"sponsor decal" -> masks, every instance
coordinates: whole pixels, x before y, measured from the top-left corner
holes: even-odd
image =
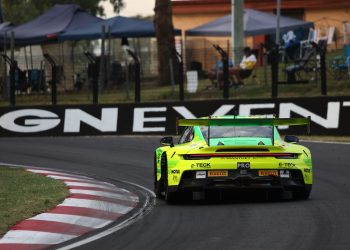
[[[210,163],[194,163],[196,164],[191,164],[191,168],[211,168],[211,167]]]
[[[206,178],[206,171],[196,171],[196,179],[201,179]]]
[[[296,166],[297,165],[293,163],[289,163],[281,162],[279,164],[279,168],[295,168]]]
[[[290,171],[288,170],[280,170],[280,177],[283,178],[289,178],[290,176]]]
[[[250,162],[237,162],[237,169],[250,169]]]
[[[216,171],[208,171],[208,177],[227,177],[228,175],[228,171],[226,170],[218,170]]]
[[[28,107],[0,107],[0,136],[31,136],[98,135],[115,134],[119,135],[134,134],[176,134],[176,118],[196,118],[211,115],[218,116],[238,114],[242,116],[257,115],[264,115],[271,116],[275,114],[280,118],[303,117],[311,117],[311,134],[346,135],[350,135],[350,122],[348,118],[350,114],[350,97],[316,97],[312,98],[297,98],[269,100],[242,100],[235,102],[222,100],[163,103],[120,104],[115,105],[45,106],[41,106],[37,108]],[[305,128],[300,126],[280,126],[279,129],[287,130],[283,133],[305,133]],[[204,104],[206,108],[202,109]]]
[[[305,168],[304,171],[306,173],[311,173],[311,169]]]
[[[278,176],[278,170],[259,170],[258,172],[259,176]]]
[[[180,170],[173,169],[172,171],[171,169],[171,174],[180,174]]]

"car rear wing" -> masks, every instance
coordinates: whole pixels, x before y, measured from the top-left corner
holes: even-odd
[[[178,126],[281,126],[302,125],[310,125],[310,117],[306,118],[213,118],[207,117],[209,118],[187,119],[182,119],[178,120]]]
[[[206,117],[207,118],[189,119],[179,119],[177,122],[177,126],[208,126],[208,142],[210,137],[210,126],[274,126],[272,127],[279,126],[287,126],[306,125],[308,135],[310,132],[310,127],[311,117],[303,118],[242,118],[238,117],[228,118]]]

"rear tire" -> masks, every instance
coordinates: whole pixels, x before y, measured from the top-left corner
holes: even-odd
[[[309,198],[312,188],[312,185],[308,184],[306,184],[304,189],[297,190],[293,191],[293,198],[296,200],[305,200]]]
[[[168,180],[168,171],[167,158],[166,153],[163,153],[161,160],[162,177],[161,179],[163,180],[162,185],[163,183],[164,196],[164,200],[168,203],[174,203],[176,200],[177,196],[177,192],[171,192],[169,191]]]
[[[162,198],[163,185],[162,184],[162,176],[158,182],[157,179],[157,163],[156,154],[154,157],[154,191],[156,195],[157,198]]]
[[[177,200],[178,195],[177,192],[170,192],[169,189],[168,182],[168,178],[166,177],[165,183],[164,188],[165,186],[164,191],[165,195],[164,196],[165,201],[170,204],[171,203],[175,203]]]

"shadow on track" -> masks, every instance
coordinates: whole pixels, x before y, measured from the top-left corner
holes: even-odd
[[[289,202],[293,202],[300,201],[292,198],[292,193],[287,191],[283,192],[279,190],[272,191],[258,190],[241,190],[239,191],[211,191],[203,193],[199,193],[185,192],[179,193],[175,200],[171,202],[166,202],[170,205],[178,205],[187,206],[198,205],[196,206],[205,205],[214,205],[243,204],[266,203],[273,203],[278,202],[282,203]],[[161,199],[157,199],[160,201]]]

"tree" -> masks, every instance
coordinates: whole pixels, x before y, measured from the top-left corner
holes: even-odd
[[[112,5],[114,9],[114,12],[118,14],[119,14],[121,10],[125,7],[123,0],[110,0],[110,2]]]
[[[174,57],[172,57],[175,51],[175,42],[173,29],[172,16],[171,0],[156,0],[155,5],[155,15],[154,20],[157,40],[158,54],[159,84],[164,85],[171,83],[170,60]]]
[[[101,0],[2,0],[3,13],[5,21],[13,23],[17,25],[27,22],[40,15],[52,7],[56,4],[77,4],[89,12],[94,15],[104,15],[104,11],[103,7],[99,5]],[[122,0],[116,1],[121,3],[122,3]],[[111,2],[117,0],[110,0]]]

